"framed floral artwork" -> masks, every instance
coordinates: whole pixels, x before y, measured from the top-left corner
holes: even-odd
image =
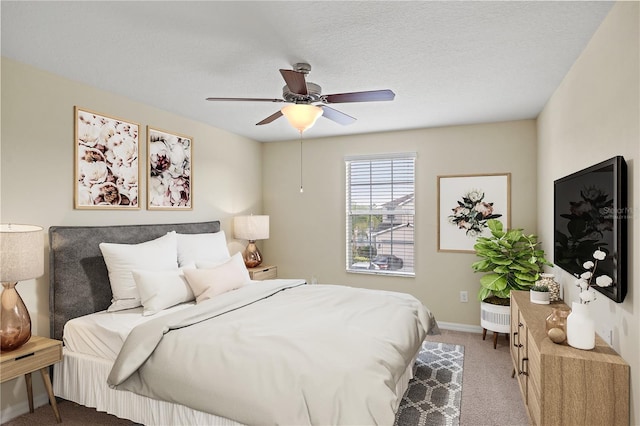
[[[139,184],[140,177],[139,162],[139,125],[131,122],[80,108],[76,106],[74,110],[75,117],[74,140],[75,149],[74,186],[74,208],[79,209],[139,209]]]
[[[147,127],[147,151],[148,155],[147,180],[147,208],[151,210],[192,210],[192,191],[193,187],[192,176],[192,147],[193,139],[187,136]]]
[[[486,223],[490,219],[496,219],[502,222],[507,229],[510,225],[510,173],[500,174],[438,176],[438,251],[449,252],[474,253],[474,247],[477,237],[491,235]]]

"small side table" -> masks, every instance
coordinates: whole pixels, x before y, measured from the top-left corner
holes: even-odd
[[[14,351],[0,352],[0,384],[20,376],[24,375],[27,388],[29,408],[30,413],[34,413],[32,383],[31,373],[39,370],[48,394],[51,405],[58,423],[62,422],[53,391],[49,373],[49,367],[54,364],[62,360],[62,342],[57,340],[36,336],[32,336],[28,342]]]
[[[257,280],[261,281],[262,280],[273,279],[277,278],[277,266],[271,265],[264,266],[260,265],[260,266],[253,268],[248,268],[249,275],[252,280]]]

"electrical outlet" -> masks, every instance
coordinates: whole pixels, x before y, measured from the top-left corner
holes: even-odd
[[[468,302],[468,292],[466,291],[460,291],[459,297],[460,301],[461,302],[465,303]]]
[[[610,346],[614,345],[613,344],[613,330],[609,327],[605,325],[598,330],[598,332],[599,336]]]

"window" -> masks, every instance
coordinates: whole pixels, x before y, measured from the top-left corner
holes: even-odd
[[[357,272],[396,275],[414,276],[414,226],[415,204],[415,153],[390,155],[349,157],[345,159],[346,171],[346,245],[346,268],[348,272]]]

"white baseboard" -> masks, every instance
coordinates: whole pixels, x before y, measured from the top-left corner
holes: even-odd
[[[0,423],[4,423],[8,421],[24,414],[29,413],[29,408],[26,391],[24,401],[13,405],[11,405],[0,411]],[[34,409],[49,403],[48,394],[45,392],[38,395],[34,395]],[[51,414],[53,419],[55,419],[54,414],[52,409]]]
[[[446,330],[458,331],[474,333],[482,333],[482,327],[476,325],[472,325],[456,323],[437,321],[439,328]]]

